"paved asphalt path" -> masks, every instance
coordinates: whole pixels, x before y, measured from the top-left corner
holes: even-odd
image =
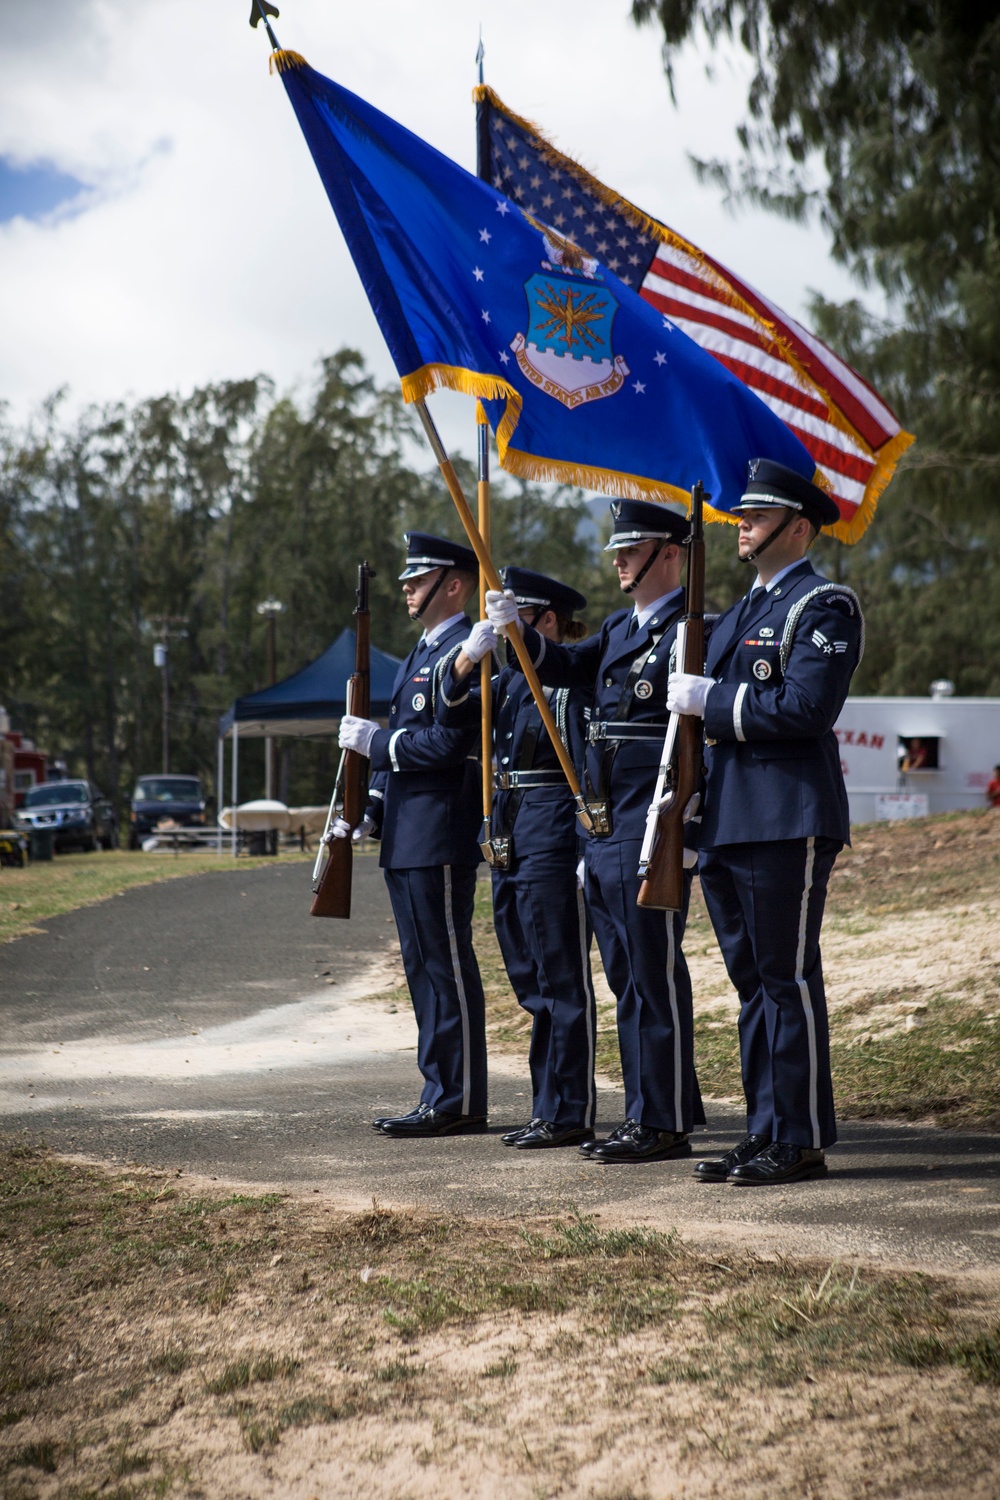
[[[356,861],[355,914],[350,923],[309,919],[309,865],[298,863],[204,874],[142,888],[50,921],[46,932],[0,946],[0,1129],[42,1137],[57,1150],[118,1163],[135,1162],[215,1179],[326,1193],[347,1206],[381,1203],[512,1218],[571,1206],[612,1219],[672,1227],[719,1250],[749,1244],[759,1251],[848,1255],[955,1270],[1000,1267],[1000,1136],[846,1123],[826,1181],[770,1191],[703,1186],[692,1179],[688,1161],[612,1169],[587,1164],[573,1149],[526,1154],[501,1147],[497,1135],[531,1112],[526,1069],[518,1059],[498,1059],[491,1069],[491,1126],[489,1135],[395,1143],[373,1133],[371,1115],[414,1104],[419,1094],[412,1015],[393,1013],[390,1002],[398,954],[385,891],[373,858]],[[742,1130],[734,1109],[709,1105],[709,1129],[695,1138],[696,1156],[725,1148]],[[599,1122],[613,1126],[623,1115],[621,1094],[610,1088],[599,1091]]]

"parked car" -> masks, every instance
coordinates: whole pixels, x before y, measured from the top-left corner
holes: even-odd
[[[200,781],[196,776],[160,774],[139,777],[131,801],[129,848],[138,848],[142,840],[165,821],[182,826],[205,825],[206,801]]]
[[[24,804],[18,814],[18,824],[23,830],[48,829],[52,830],[54,847],[58,853],[75,846],[91,852],[99,846],[107,850],[115,848],[118,842],[117,814],[111,801],[103,795],[95,785],[87,780],[65,780],[39,784],[27,790]]]

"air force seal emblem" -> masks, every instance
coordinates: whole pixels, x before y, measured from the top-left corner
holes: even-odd
[[[649,681],[645,679],[641,679],[636,682],[634,690],[634,694],[637,699],[644,700],[649,698],[653,692],[653,684]]]
[[[771,676],[772,670],[771,664],[767,659],[761,658],[753,663],[752,670],[755,678],[761,681],[765,681]]]
[[[419,712],[426,706],[426,698],[423,692],[418,692],[412,697],[411,705],[414,710]]]
[[[572,410],[585,403],[617,393],[630,371],[623,357],[613,354],[612,331],[618,304],[597,272],[597,262],[584,256],[574,244],[545,231],[546,260],[542,263],[545,274],[533,274],[524,285],[528,308],[527,333],[518,333],[510,344],[522,373],[539,389]]]

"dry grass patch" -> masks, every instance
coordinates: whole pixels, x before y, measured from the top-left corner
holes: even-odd
[[[407,1496],[590,1497],[873,1495],[990,1495],[1000,1442],[1000,1330],[987,1285],[837,1264],[765,1260],[748,1251],[721,1258],[645,1227],[615,1227],[572,1213],[517,1225],[391,1212],[343,1213],[316,1198],[196,1191],[180,1178],[137,1169],[118,1175],[66,1162],[22,1143],[6,1150],[0,1213],[3,1301],[0,1313],[0,1491],[6,1500],[103,1497]]]

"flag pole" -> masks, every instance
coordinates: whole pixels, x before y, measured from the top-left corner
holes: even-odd
[[[481,682],[482,792],[484,829],[481,842],[488,842],[493,796],[493,755],[492,688],[493,653],[488,651],[480,662]],[[477,401],[478,479],[477,491],[478,503],[478,528],[488,554],[491,546],[490,520],[489,430],[483,410]],[[485,619],[486,576],[480,566],[479,585],[479,611],[481,619]]]
[[[419,400],[414,404],[447,487],[489,588],[498,591],[502,589],[502,584],[472,513],[456,473],[425,403]],[[577,806],[577,816],[586,832],[593,831],[593,820],[583,797],[576,771],[561,737],[521,632],[514,626],[508,636],[539,712]]]
[[[272,15],[277,18],[279,14],[278,9],[264,0],[251,0],[251,11],[249,21],[250,26],[256,30],[258,22],[262,20],[273,50],[278,53],[281,49],[269,21],[268,16]]]
[[[481,662],[481,714],[483,830],[481,843],[488,842],[493,797],[492,653],[487,653]],[[478,482],[477,489],[479,530],[488,553],[491,548],[490,517],[489,429],[482,406],[476,402],[477,424]],[[479,102],[476,109],[477,174],[481,180],[490,181],[490,148],[485,103]],[[480,86],[484,83],[484,46],[481,27],[476,58]],[[486,577],[481,567],[479,595],[480,618],[485,618]]]

